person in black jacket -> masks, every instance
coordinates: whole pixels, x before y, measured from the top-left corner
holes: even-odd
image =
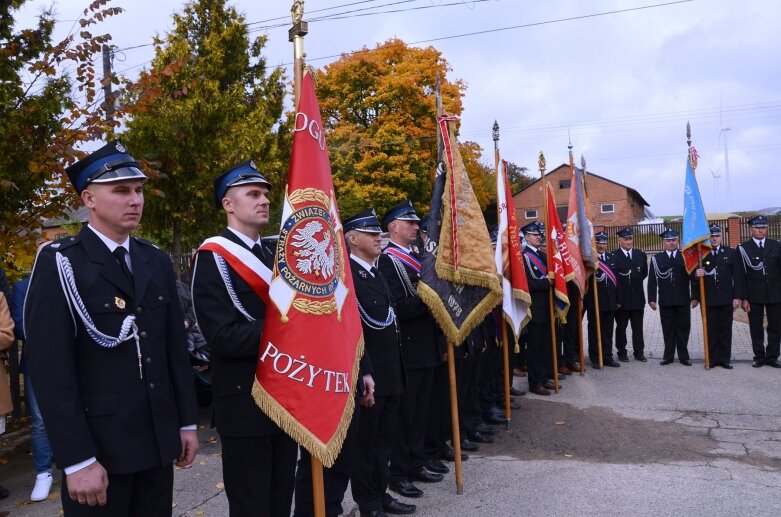
[[[65,170],[87,209],[89,223],[75,236],[62,239],[41,248],[33,269],[24,309],[25,359],[58,466],[64,470],[61,490],[64,515],[161,516],[171,514],[174,461],[179,467],[191,464],[197,450],[197,410],[191,372],[186,352],[182,310],[179,305],[171,259],[149,242],[129,236],[141,219],[144,201],[143,192],[145,176],[120,142],[113,141]]]
[[[425,438],[427,422],[429,418],[435,369],[441,361],[441,351],[438,344],[436,324],[428,308],[418,295],[416,287],[419,280],[420,264],[417,248],[413,247],[417,238],[419,217],[408,199],[390,208],[382,219],[382,224],[389,234],[389,242],[384,250],[378,266],[391,289],[397,309],[402,341],[402,348],[407,374],[407,389],[401,398],[398,440],[394,445],[390,468],[390,489],[406,497],[419,497],[424,492],[411,481],[432,482],[442,481],[444,475],[426,470]]]
[[[196,255],[192,275],[192,297],[197,321],[209,345],[214,409],[214,421],[222,443],[223,478],[231,517],[263,515],[275,517],[289,516],[293,498],[295,467],[298,450],[296,442],[280,429],[256,404],[251,392],[254,382],[265,314],[265,305],[249,284],[225,262],[229,278],[223,277],[215,261],[220,258],[210,251],[201,251]],[[271,267],[274,252],[265,246],[259,235],[260,230],[268,224],[270,184],[249,160],[222,173],[215,181],[215,203],[227,214],[227,227],[221,236],[232,244],[251,251],[257,261],[248,265]]]
[[[397,514],[415,513],[416,507],[394,499],[387,492],[389,473],[388,467],[391,453],[398,430],[398,422],[400,398],[406,387],[404,365],[395,305],[391,291],[382,271],[375,265],[381,253],[381,230],[374,209],[368,209],[344,220],[343,224],[346,240],[350,248],[350,262],[364,335],[365,351],[375,383],[374,392],[365,394],[361,401],[363,408],[358,432],[357,447],[351,480],[352,492],[362,516],[382,517],[385,512]]]
[[[691,282],[687,274],[682,254],[679,249],[679,237],[677,231],[666,230],[660,235],[663,240],[665,250],[653,256],[651,270],[648,282],[648,298],[651,309],[655,311],[659,308],[664,342],[664,354],[660,365],[667,365],[673,362],[677,350],[679,361],[686,366],[691,366],[687,349],[691,323],[691,308],[696,304],[691,301]]]
[[[692,293],[693,300],[700,302],[699,277],[704,278],[704,289],[705,293],[710,367],[719,366],[730,370],[733,311],[739,307],[744,288],[744,274],[741,264],[741,259],[735,249],[722,245],[722,229],[717,225],[712,225],[709,230],[712,249],[707,257],[703,258],[701,267],[694,271]]]
[[[644,352],[643,324],[645,301],[643,282],[648,275],[648,264],[647,257],[644,251],[633,247],[633,232],[629,227],[617,232],[620,247],[612,252],[616,260],[618,283],[622,304],[616,311],[615,318],[616,325],[615,342],[619,360],[623,362],[628,362],[626,329],[631,322],[633,352],[636,360],[643,362],[647,361]]]
[[[550,327],[550,297],[551,281],[548,277],[546,255],[538,250],[542,242],[543,227],[540,223],[534,222],[524,226],[520,229],[526,241],[526,245],[523,251],[526,264],[526,274],[531,297],[532,317],[527,326],[527,376],[529,388],[529,392],[546,396],[550,395],[550,390],[554,388],[554,384],[548,380],[558,373],[552,371],[552,353]]]
[[[768,225],[767,218],[760,215],[748,221],[751,232],[751,238],[737,247],[742,259],[746,283],[741,307],[749,314],[749,324],[754,356],[752,367],[760,367],[764,364],[776,368],[781,368],[778,360],[781,349],[781,242],[767,237]],[[767,347],[764,346],[763,316],[767,315]]]
[[[597,294],[599,306],[599,323],[602,345],[603,365],[610,367],[620,367],[620,363],[615,361],[612,354],[614,321],[616,311],[621,305],[621,293],[618,289],[617,262],[614,254],[607,252],[608,235],[602,231],[595,235],[596,246],[599,257],[599,269],[594,273],[597,281]],[[593,287],[593,283],[583,300],[588,317],[587,329],[589,344],[589,357],[593,368],[599,368],[598,357],[598,346],[597,325]]]

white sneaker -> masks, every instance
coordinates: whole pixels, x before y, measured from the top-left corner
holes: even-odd
[[[38,473],[36,477],[36,482],[29,499],[34,502],[42,501],[48,498],[53,481],[52,473],[48,472]]]

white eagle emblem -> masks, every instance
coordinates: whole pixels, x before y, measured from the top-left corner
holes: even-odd
[[[293,253],[297,258],[295,268],[303,274],[313,274],[326,280],[334,275],[335,264],[335,253],[330,234],[326,232],[322,240],[318,240],[315,236],[325,228],[321,222],[315,220],[307,223],[303,228],[297,229],[292,238],[294,242],[290,245],[301,249]]]

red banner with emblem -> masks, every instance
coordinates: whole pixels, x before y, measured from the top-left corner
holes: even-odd
[[[253,392],[256,404],[287,433],[327,467],[332,465],[339,453],[354,409],[354,393],[363,346],[362,330],[341,223],[339,217],[320,112],[312,78],[307,71],[303,78],[298,108],[295,115],[292,156],[282,211],[282,217],[274,266],[268,291],[268,301]]]
[[[566,322],[566,317],[570,304],[566,283],[569,280],[575,278],[575,274],[569,262],[570,255],[566,239],[558,213],[553,193],[550,184],[546,182],[546,197],[548,220],[546,230],[546,236],[547,240],[546,249],[547,254],[548,276],[553,279],[554,297],[554,304],[557,316],[562,322]]]

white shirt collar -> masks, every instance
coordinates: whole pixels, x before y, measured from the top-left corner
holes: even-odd
[[[245,235],[229,226],[228,225],[227,229],[234,233],[248,248],[252,249],[255,244],[260,244],[260,238],[256,241],[254,241]]]
[[[96,229],[92,225],[88,224],[88,228],[94,232],[99,238],[108,248],[111,253],[113,253],[115,249],[121,246],[125,248],[129,255],[130,250],[129,247],[130,239],[129,235],[123,243],[119,244],[109,238]]]
[[[538,253],[538,248],[535,247],[527,243],[526,246],[530,249],[536,253]]]
[[[406,247],[399,244],[395,242],[391,239],[389,239],[389,242],[400,248],[409,252],[412,253],[412,251],[411,247]]]
[[[752,237],[752,238],[757,246],[763,245],[763,243],[765,239],[759,240],[755,238]]]
[[[372,272],[371,273],[371,268],[375,266],[356,256],[357,255],[350,254],[350,258],[353,260],[361,266],[368,272],[374,276]]]

